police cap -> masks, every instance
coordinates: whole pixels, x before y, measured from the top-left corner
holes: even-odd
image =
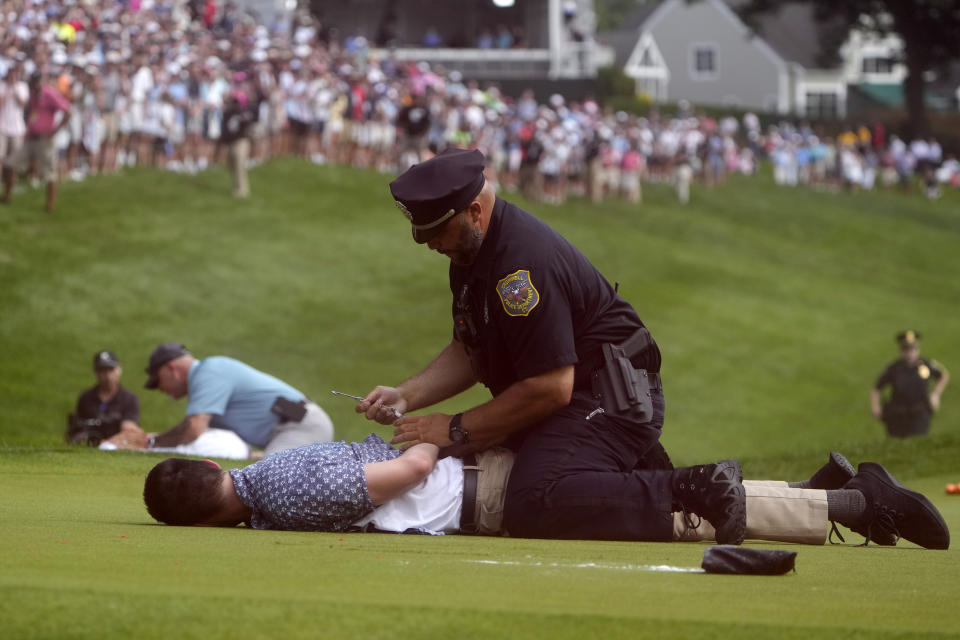
[[[480,192],[485,182],[483,171],[485,158],[480,151],[450,148],[442,153],[424,162],[414,165],[390,183],[390,189],[398,207],[411,222],[414,240],[418,243],[426,243],[438,233],[445,222],[467,207]]]
[[[901,347],[905,347],[914,346],[918,344],[921,334],[913,330],[907,330],[896,335],[896,340]]]

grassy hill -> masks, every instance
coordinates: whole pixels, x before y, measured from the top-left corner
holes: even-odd
[[[200,357],[221,354],[238,358],[294,384],[329,410],[343,439],[357,439],[376,427],[354,415],[352,402],[329,396],[329,389],[361,394],[377,383],[396,383],[427,362],[451,334],[445,259],[414,244],[386,189],[386,176],[283,159],[254,170],[250,201],[231,200],[226,172],[215,170],[191,177],[142,170],[65,186],[55,215],[42,214],[42,194],[27,190],[0,211],[0,540],[0,617],[5,638],[355,638],[416,637],[665,638],[956,637],[957,551],[926,552],[909,544],[867,549],[760,544],[799,551],[797,573],[779,579],[693,575],[706,545],[278,532],[155,526],[141,506],[142,478],[160,456],[69,448],[61,443],[64,420],[81,389],[92,384],[91,357],[99,348],[115,349],[125,364],[124,382],[140,394],[145,428],[161,431],[181,419],[185,405],[142,389],[147,356],[158,341],[181,340]],[[960,372],[960,198],[955,193],[935,202],[900,194],[830,194],[777,188],[762,179],[737,179],[711,190],[696,189],[690,206],[679,207],[666,186],[647,186],[643,207],[575,201],[559,208],[516,200],[572,239],[636,307],[662,347],[668,411],[663,441],[678,464],[738,456],[748,477],[804,478],[836,448],[855,461],[875,458],[934,500],[955,533],[960,525],[960,499],[943,494],[943,483],[960,481],[960,390],[949,388],[930,438],[891,442],[868,414],[867,391],[885,364],[896,356],[893,333],[911,326],[927,335],[923,350]],[[444,407],[461,410],[487,397],[483,389]]]
[[[63,186],[58,211],[49,217],[40,211],[40,192],[25,192],[0,211],[0,407],[0,446],[58,445],[64,419],[80,389],[91,383],[90,358],[98,348],[116,349],[125,365],[125,384],[140,392],[145,427],[160,431],[180,419],[183,408],[158,393],[140,389],[148,353],[158,341],[181,340],[199,356],[229,354],[290,382],[328,408],[342,438],[357,438],[375,427],[355,417],[349,401],[328,396],[330,388],[361,394],[376,384],[398,382],[427,362],[450,335],[446,259],[413,243],[380,174],[281,160],[253,171],[253,198],[242,203],[229,198],[226,172],[210,171],[193,177],[144,170]],[[829,448],[892,447],[868,413],[867,390],[886,363],[896,357],[893,333],[909,326],[926,334],[923,351],[960,370],[960,200],[955,193],[936,202],[897,193],[829,194],[776,187],[763,179],[738,178],[712,190],[697,189],[689,206],[677,205],[668,187],[648,186],[642,207],[614,201],[598,206],[577,199],[560,208],[514,199],[570,237],[636,307],[662,347],[668,411],[663,439],[678,462],[733,456],[760,461],[775,456],[821,458]],[[960,392],[949,388],[932,431],[952,446],[960,433]],[[487,397],[480,387],[465,401],[446,405],[462,409]]]

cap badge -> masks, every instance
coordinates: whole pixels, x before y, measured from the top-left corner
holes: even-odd
[[[908,330],[905,335],[905,341],[910,342],[914,342],[916,339],[916,335],[914,331],[910,330]]]
[[[522,269],[506,276],[498,282],[496,289],[505,311],[509,316],[518,317],[528,316],[531,311],[536,307],[540,299],[539,293],[532,282],[531,275],[529,270]]]
[[[413,218],[412,214],[406,206],[399,200],[394,200],[397,207],[410,222],[413,222]]]

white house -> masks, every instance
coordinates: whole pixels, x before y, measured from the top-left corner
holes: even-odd
[[[902,65],[893,61],[902,43],[896,38],[877,39],[859,32],[852,33],[833,61],[824,58],[819,38],[821,28],[815,21],[811,7],[805,3],[787,2],[774,12],[759,16],[754,29],[747,25],[734,10],[742,0],[665,0],[648,2],[618,31],[597,36],[609,46],[609,61],[622,66],[626,75],[635,79],[637,91],[659,102],[685,100],[699,104],[729,106],[810,117],[845,117],[849,84],[901,84],[905,73]]]

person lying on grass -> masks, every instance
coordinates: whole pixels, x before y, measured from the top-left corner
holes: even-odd
[[[224,470],[212,461],[170,458],[157,464],[147,475],[143,497],[151,517],[170,525],[236,526],[242,524],[252,528],[303,531],[410,531],[501,535],[503,499],[514,455],[507,449],[496,448],[477,454],[476,459],[438,458],[438,447],[421,443],[401,453],[373,433],[360,443],[318,443],[276,453],[244,468]],[[715,540],[715,525],[726,517],[717,509],[731,504],[728,496],[738,494],[744,504],[746,539],[824,544],[836,521],[880,545],[895,545],[901,537],[926,548],[947,549],[950,532],[938,511],[923,495],[905,488],[879,464],[864,462],[857,471],[841,454],[832,453],[827,463],[806,482],[741,481],[739,463],[731,461],[664,471],[687,501],[670,515],[674,523],[672,541]]]

